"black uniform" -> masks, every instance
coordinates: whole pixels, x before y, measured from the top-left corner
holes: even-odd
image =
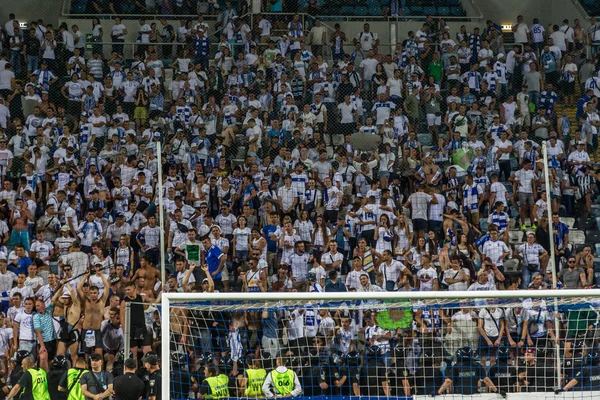
[[[155,396],[155,400],[161,400],[161,380],[162,378],[161,371],[160,369],[150,374],[148,384],[147,390],[146,394],[148,398]]]
[[[518,381],[518,372],[516,368],[512,366],[507,363],[498,361],[498,363],[490,368],[489,375],[490,378],[500,393],[509,393],[515,391],[515,386]]]
[[[458,363],[451,367],[449,372],[446,376],[452,380],[453,394],[471,395],[479,393],[479,382],[487,376],[481,364],[475,361],[467,360],[467,361]]]
[[[518,369],[521,372],[525,371],[525,380],[529,383],[521,389],[524,392],[548,392],[553,391],[556,384],[556,372],[554,366],[554,364],[551,359],[545,359],[543,363],[537,362],[533,365],[524,365]]]
[[[138,400],[142,395],[145,389],[144,383],[136,374],[130,373],[126,373],[123,375],[121,375],[115,378],[113,382],[113,389],[115,393],[115,400]]]
[[[48,386],[48,390],[51,400],[66,400],[68,397],[68,393],[58,391],[59,382],[61,382],[62,378],[66,373],[66,369],[62,368],[58,368],[51,366],[49,371],[47,375]]]
[[[170,378],[171,386],[171,391],[173,399],[187,399],[193,382],[195,381],[195,378],[191,376],[189,372],[183,370],[178,366],[173,366],[171,370],[171,380]]]
[[[587,365],[580,370],[574,377],[578,382],[578,385],[572,390],[587,391],[596,391],[600,390],[600,366],[596,365],[591,366]]]

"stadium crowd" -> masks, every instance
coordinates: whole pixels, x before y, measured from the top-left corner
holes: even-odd
[[[0,67],[0,290],[4,315],[0,336],[0,397],[28,399],[77,399],[128,398],[122,390],[139,390],[148,400],[160,399],[160,319],[157,307],[162,292],[269,292],[482,291],[549,288],[553,283],[550,255],[554,249],[558,288],[583,289],[598,285],[594,261],[599,173],[594,168],[598,144],[600,83],[599,24],[584,29],[578,21],[544,28],[536,18],[529,27],[520,15],[513,29],[514,43],[504,45],[505,34],[494,21],[472,31],[451,32],[443,19],[428,18],[388,53],[366,22],[358,35],[349,39],[338,24],[330,31],[317,19],[306,28],[297,14],[286,25],[288,33],[276,39],[267,15],[259,16],[254,31],[228,2],[217,21],[216,39],[201,15],[174,28],[165,18],[157,22],[91,19],[91,47],[80,27],[32,21],[25,30],[12,13],[4,26]],[[171,313],[172,398],[209,398],[336,394],[371,395],[573,390],[597,386],[596,311],[557,311],[543,301],[502,308],[469,306],[446,309],[418,303],[401,313],[411,319],[402,329],[386,329],[380,312],[304,307],[241,313],[177,307]],[[129,30],[139,32],[134,59],[124,59],[124,35]],[[556,343],[567,360],[558,389],[552,356]],[[545,187],[541,142],[547,140],[551,187]],[[160,236],[165,235],[168,280],[161,282]],[[129,326],[131,349],[124,349],[125,303],[131,303]],[[163,172],[162,193],[157,186],[159,165]]]

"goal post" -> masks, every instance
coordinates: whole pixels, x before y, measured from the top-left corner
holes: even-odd
[[[244,394],[246,361],[257,360],[261,368],[270,371],[281,361],[296,373],[301,383],[304,398],[340,399],[357,396],[425,399],[435,395],[440,398],[483,399],[564,399],[600,399],[600,385],[588,375],[597,372],[600,381],[600,335],[595,331],[600,318],[600,289],[586,290],[533,290],[410,292],[358,292],[336,293],[312,292],[262,293],[163,293],[161,301],[161,322],[162,396],[169,399],[188,398],[188,394],[173,391],[181,379],[193,379],[199,389],[205,379],[204,366],[215,365],[215,373],[229,376],[228,398],[260,397]],[[206,340],[200,340],[195,329],[187,329],[188,338],[181,340],[181,320],[204,318],[202,324],[220,323],[233,332],[237,329],[231,319],[253,312],[267,318],[276,317],[278,354],[247,348],[235,364],[233,354],[228,354],[229,343],[219,350],[205,348]],[[350,324],[354,327],[354,337],[349,336],[350,349],[343,343],[345,336],[339,333]],[[319,333],[311,337],[309,317],[319,319]],[[300,318],[301,341],[294,329],[295,318]],[[522,329],[509,339],[511,323]],[[186,360],[173,365],[174,354],[180,354]],[[495,328],[504,335],[496,342],[493,336]],[[322,363],[320,354],[325,354],[327,359]],[[257,347],[264,343],[254,338]],[[231,371],[231,362],[236,365],[235,371]],[[466,372],[476,374],[468,379]],[[186,375],[176,372],[184,368]]]

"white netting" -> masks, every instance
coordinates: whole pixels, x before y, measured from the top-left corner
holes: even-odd
[[[593,390],[600,387],[600,369],[596,352],[599,346],[596,326],[600,318],[597,309],[600,299],[595,291],[581,292],[585,297],[549,297],[552,292],[518,292],[512,297],[494,298],[495,293],[475,294],[478,298],[454,295],[455,299],[418,299],[415,294],[400,294],[414,298],[395,298],[382,294],[380,300],[363,297],[374,294],[354,293],[355,297],[320,299],[318,293],[313,293],[315,298],[286,296],[282,298],[267,296],[236,300],[225,300],[200,296],[192,301],[173,300],[169,307],[170,397],[183,398],[215,395],[219,397],[252,397],[289,393],[306,396],[392,396],[396,397],[436,395],[471,396],[509,396],[585,398],[595,397]],[[298,378],[279,388],[269,373],[279,365],[279,372],[285,371],[283,364]]]

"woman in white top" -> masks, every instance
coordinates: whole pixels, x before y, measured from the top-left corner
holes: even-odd
[[[413,266],[413,270],[417,270],[421,269],[421,260],[423,256],[427,255],[425,238],[419,237],[417,241],[417,245],[412,247],[407,251],[405,252],[404,257],[407,263]]]
[[[394,238],[394,253],[397,259],[401,261],[404,260],[404,253],[409,249],[412,242],[413,236],[413,231],[412,224],[409,222],[404,214],[400,214],[398,217],[397,223],[394,228],[395,233]]]
[[[103,29],[100,22],[99,18],[95,17],[92,20],[92,39],[91,37],[92,42],[97,43],[102,42],[103,38]],[[93,53],[98,53],[103,54],[103,44],[93,44]]]
[[[313,223],[308,219],[308,211],[304,210],[300,214],[300,218],[294,222],[294,228],[302,240],[308,243],[310,243],[312,239],[312,233],[314,229]]]
[[[190,71],[193,66],[193,64],[190,59],[189,56],[189,50],[186,48],[184,48],[181,57],[179,57],[171,63],[171,68],[172,68],[182,73],[184,72],[187,73]]]
[[[251,230],[247,226],[247,219],[243,216],[238,216],[238,226],[233,232],[233,258],[239,261],[244,261],[248,259],[249,250],[251,243],[250,239],[251,235]]]
[[[262,237],[259,229],[255,227],[251,231],[251,243],[252,249],[260,251],[260,259],[266,261],[267,253],[267,244],[266,239]]]
[[[134,264],[134,252],[132,248],[128,244],[126,235],[121,235],[119,241],[119,246],[114,253],[114,265],[124,265],[126,274],[130,272],[132,267]]]
[[[376,253],[381,254],[386,250],[392,251],[392,242],[394,235],[389,223],[389,217],[385,214],[381,214],[379,222],[374,232],[374,240],[376,240]]]
[[[312,234],[312,238],[313,248],[321,254],[322,254],[324,248],[328,247],[331,233],[324,220],[322,216],[317,216],[315,227]],[[319,258],[315,256],[316,260]]]

